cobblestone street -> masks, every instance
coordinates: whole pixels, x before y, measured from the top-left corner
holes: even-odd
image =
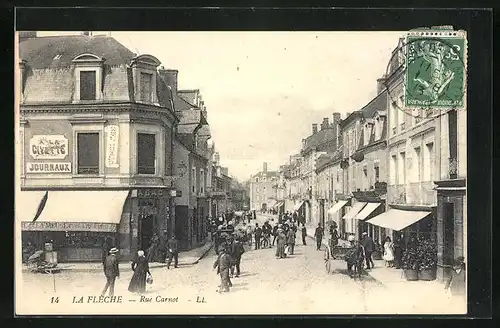
[[[88,296],[100,294],[105,282],[104,274],[97,272],[74,272],[67,270],[55,275],[55,293],[52,275],[23,273],[23,305],[32,307],[33,312],[43,304],[44,311],[50,311],[51,305],[57,314],[62,310],[74,313],[106,313],[126,309],[126,313],[177,314],[194,312],[202,314],[215,313],[224,314],[281,313],[285,314],[304,313],[340,314],[393,313],[432,313],[444,310],[436,307],[437,302],[432,302],[432,308],[425,308],[426,299],[440,297],[440,293],[433,288],[410,287],[412,298],[405,297],[404,289],[409,283],[401,283],[398,287],[402,293],[394,300],[394,290],[368,275],[354,281],[343,272],[345,263],[339,260],[336,264],[337,273],[327,274],[324,267],[323,251],[317,251],[310,238],[307,246],[297,245],[295,254],[285,259],[276,259],[274,255],[275,249],[254,250],[246,245],[247,252],[243,255],[241,267],[242,273],[240,277],[232,279],[233,287],[228,294],[218,294],[216,290],[220,278],[212,268],[216,256],[213,250],[197,264],[180,266],[176,269],[156,268],[151,269],[154,280],[144,296],[150,298],[150,302],[140,302],[140,296],[129,293],[127,289],[132,273],[128,271],[122,273],[115,286],[115,296],[123,296],[123,304],[101,304],[87,303]],[[72,304],[74,297],[84,297],[84,304]],[[59,306],[53,306],[51,297],[58,297]],[[259,218],[259,222],[265,219]]]

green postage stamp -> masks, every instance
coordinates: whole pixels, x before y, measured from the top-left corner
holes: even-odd
[[[405,57],[406,64],[405,85],[405,105],[406,109],[431,107],[438,109],[464,109],[466,105],[467,56],[467,39],[465,31],[455,31],[451,28],[414,29],[406,34],[406,46]]]

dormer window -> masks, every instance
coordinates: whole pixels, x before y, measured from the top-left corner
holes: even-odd
[[[157,68],[161,63],[156,57],[149,55],[140,55],[132,60],[130,67],[131,66],[134,78],[134,96],[136,101],[139,102],[149,104],[159,105],[158,100],[157,92],[156,90]]]
[[[105,59],[92,54],[82,54],[75,57],[72,62],[74,67],[75,81],[76,85],[74,99],[75,102],[86,101],[94,101],[103,99],[103,64]],[[53,60],[57,60],[59,55],[57,55]]]

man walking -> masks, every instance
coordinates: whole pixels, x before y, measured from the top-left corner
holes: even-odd
[[[171,238],[168,240],[167,244],[168,250],[168,254],[167,269],[169,269],[173,258],[174,260],[174,268],[178,268],[178,242],[175,237],[174,233]]]
[[[307,230],[304,224],[302,224],[301,232],[302,234],[302,242],[305,247],[306,243]]]
[[[118,249],[114,247],[110,249],[109,254],[104,262],[104,272],[107,280],[104,288],[101,294],[104,297],[109,287],[109,296],[114,296],[114,287],[116,278],[118,278],[120,274],[119,271],[118,260],[116,254],[119,252]]]
[[[254,230],[255,240],[255,250],[260,249],[261,243],[262,230],[258,225],[258,223],[256,223],[255,232]]]
[[[322,228],[320,223],[318,223],[318,226],[315,231],[315,235],[317,246],[317,250],[320,250],[321,245],[324,232],[324,229]]]
[[[364,248],[365,252],[366,264],[367,269],[370,269],[374,267],[374,263],[372,258],[372,254],[375,250],[375,245],[371,237],[368,236],[367,232],[363,232],[362,234],[363,238],[361,243]]]
[[[288,233],[287,234],[287,244],[289,248],[289,255],[294,255],[295,237],[295,233],[293,229],[289,229]]]
[[[245,252],[242,242],[241,242],[239,237],[236,237],[231,246],[231,250],[230,254],[233,260],[233,265],[231,268],[231,276],[235,275],[234,274],[234,269],[236,269],[236,273],[235,277],[239,277],[240,273],[240,266],[242,254]]]
[[[272,241],[272,245],[273,247],[275,243],[277,238],[278,228],[278,223],[275,223],[275,224],[272,230],[273,239]]]

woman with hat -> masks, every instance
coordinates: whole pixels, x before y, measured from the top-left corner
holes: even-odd
[[[131,292],[144,293],[146,289],[146,282],[147,276],[151,276],[149,268],[148,262],[144,254],[144,251],[138,250],[136,259],[132,262],[131,266],[134,273],[129,284],[128,290]]]
[[[465,289],[466,283],[466,274],[465,257],[461,256],[455,259],[452,272],[445,286],[445,289],[450,291],[452,296],[465,296],[466,288]]]
[[[285,257],[285,252],[286,240],[287,238],[281,226],[279,226],[277,232],[278,233],[277,238],[277,242],[276,257],[280,258],[280,259]]]

